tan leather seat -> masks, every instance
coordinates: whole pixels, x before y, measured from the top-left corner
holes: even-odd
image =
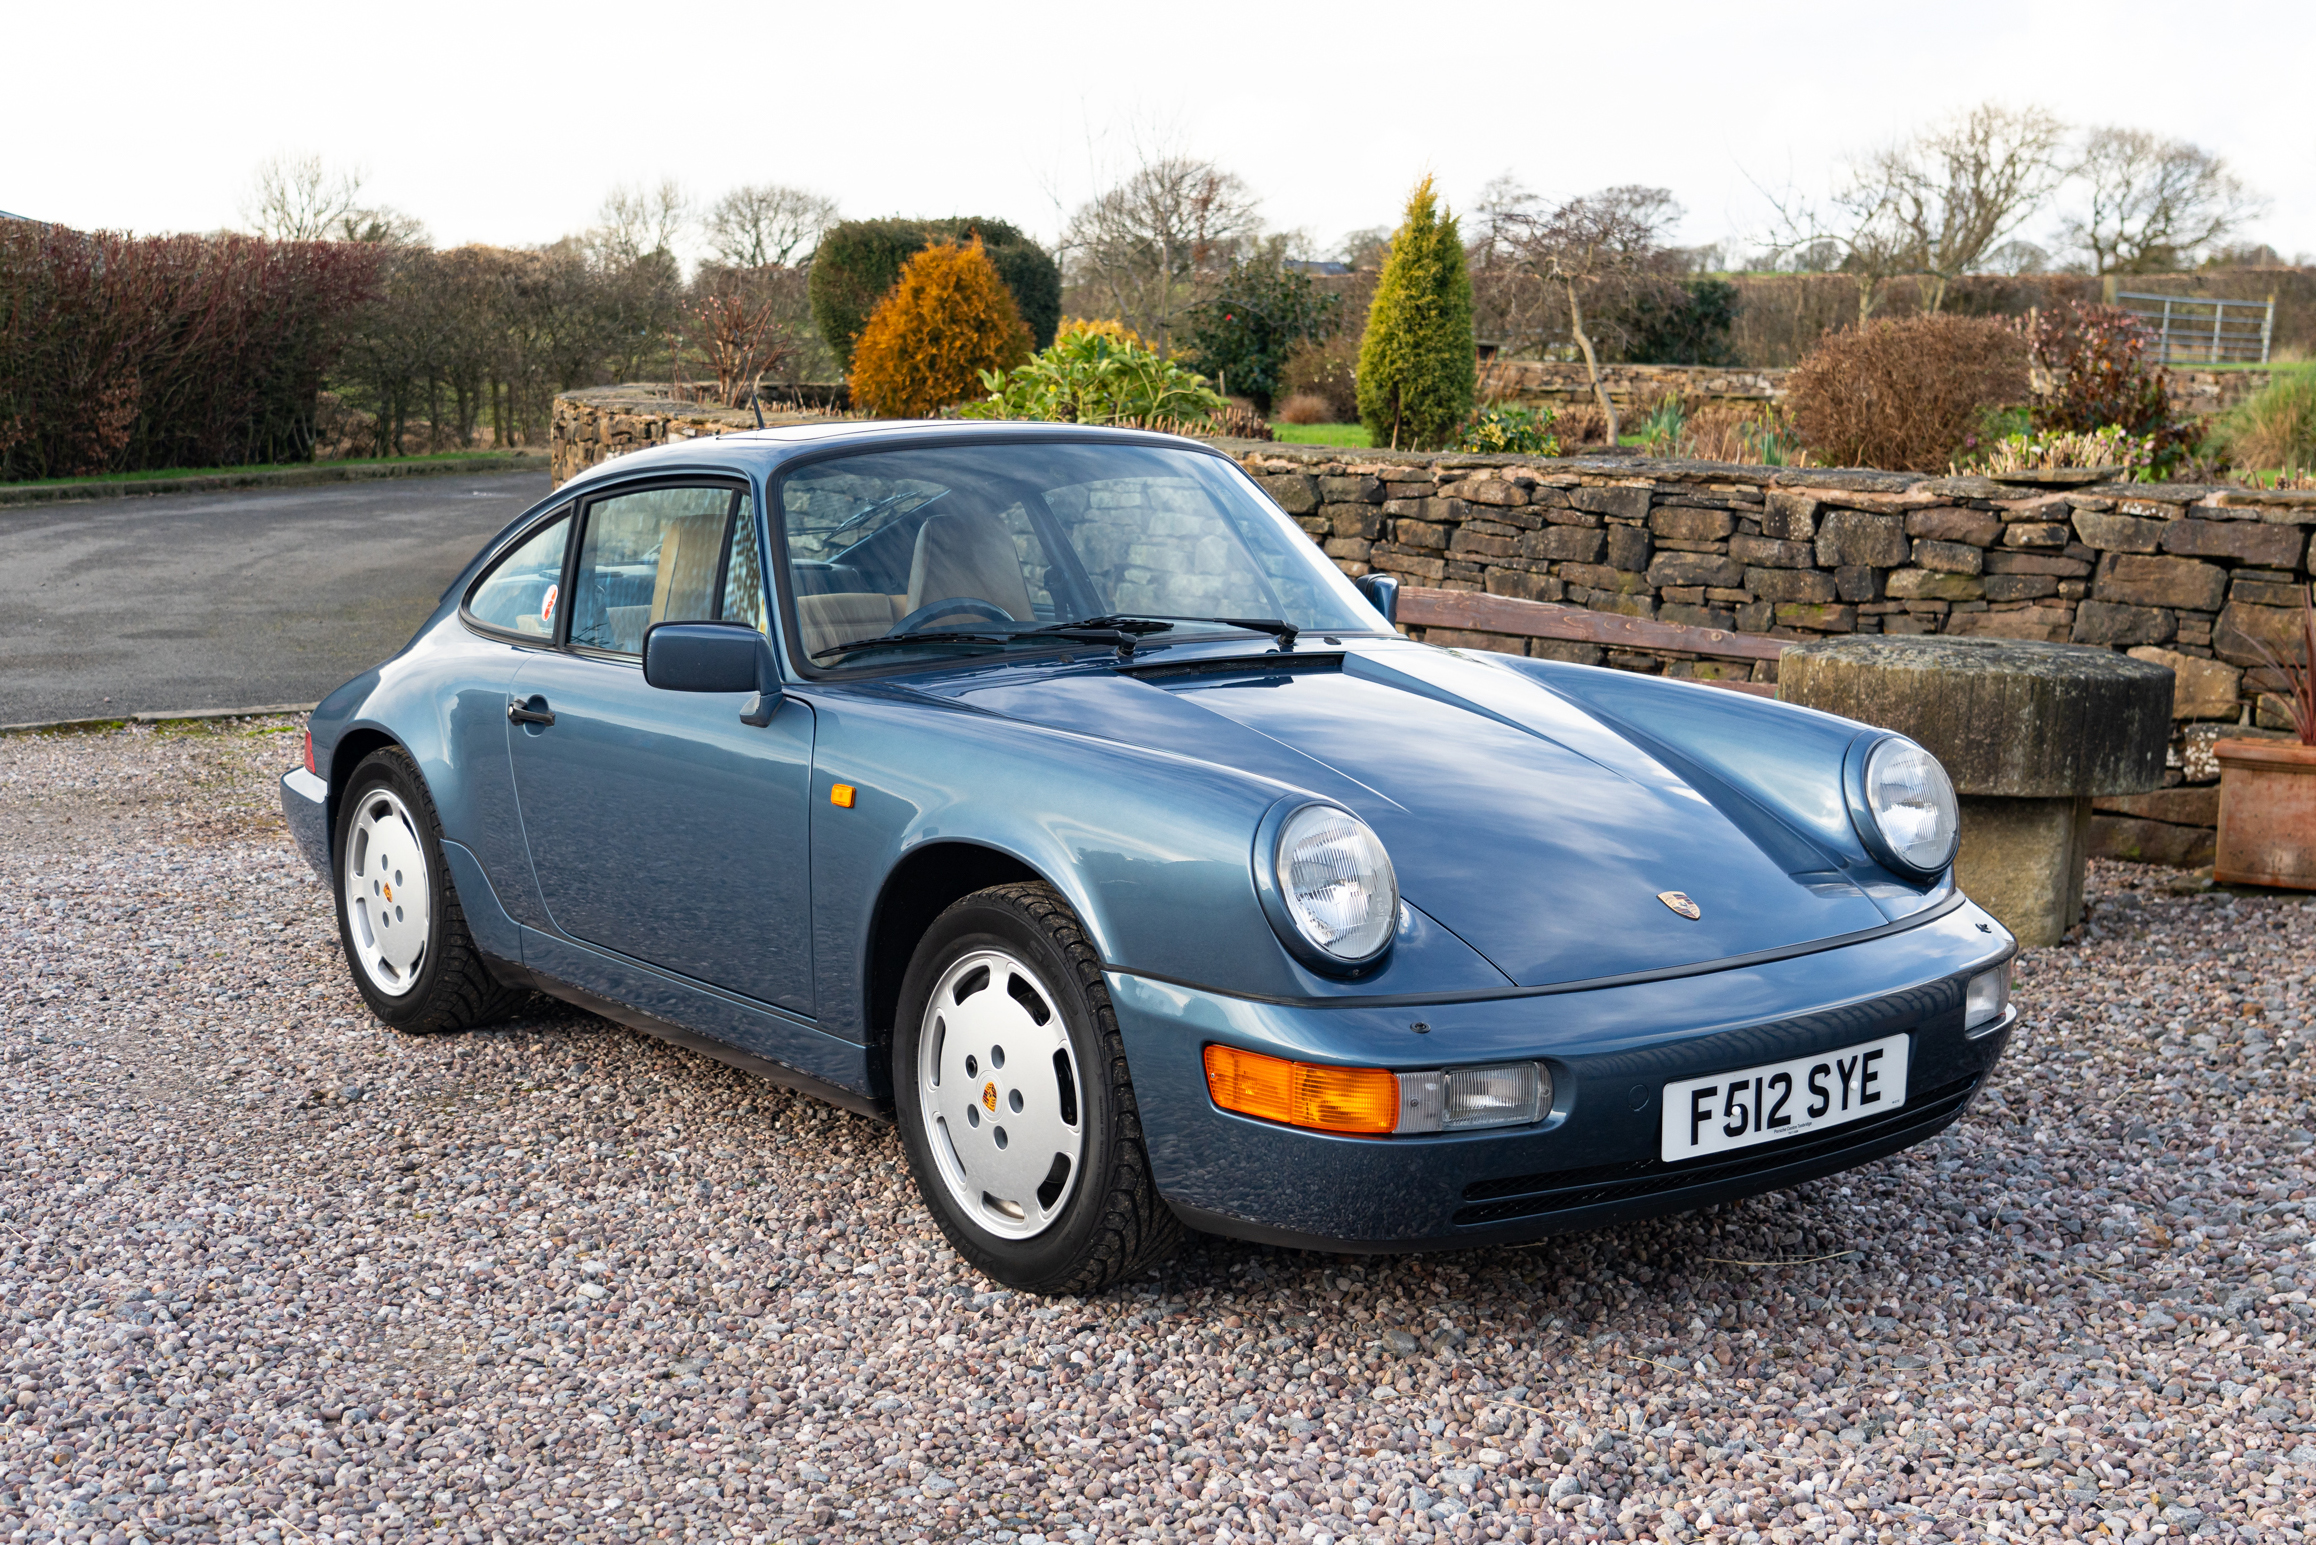
[[[898,615],[894,598],[880,593],[838,593],[797,596],[796,601],[803,645],[807,654],[857,639],[879,636],[890,631]]]
[[[926,604],[959,597],[982,599],[1002,609],[1013,621],[1034,621],[1032,603],[1013,537],[1000,519],[988,513],[960,513],[930,518],[918,532],[902,615],[906,616]]]

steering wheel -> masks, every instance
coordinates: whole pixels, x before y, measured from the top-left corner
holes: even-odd
[[[1009,612],[989,601],[973,597],[956,596],[925,604],[910,612],[894,625],[894,633],[907,633],[920,628],[934,620],[954,615],[973,615],[1004,624],[1017,621]]]

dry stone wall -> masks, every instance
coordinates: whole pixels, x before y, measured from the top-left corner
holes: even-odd
[[[1621,413],[1649,409],[1668,396],[1678,396],[1692,403],[1761,404],[1783,399],[1789,368],[1615,364],[1602,366],[1602,386]],[[1593,392],[1585,366],[1580,363],[1494,358],[1480,365],[1479,392],[1483,401],[1563,408],[1592,402]],[[2168,372],[2167,386],[2174,413],[2199,419],[2225,410],[2267,385],[2272,373],[2262,368],[2200,369],[2174,365]]]
[[[2232,722],[2259,711],[2258,695],[2275,687],[2258,647],[2290,648],[2316,511],[2316,494],[2204,485],[2102,484],[2071,489],[1846,469],[1791,469],[1618,458],[1539,459],[1356,452],[1238,443],[1239,459],[1348,573],[1382,570],[1418,584],[1560,603],[1663,621],[1796,639],[1858,633],[1989,636],[2101,645],[2159,658],[2178,673],[2181,717]],[[1489,638],[1487,646],[1583,655],[1594,646]]]
[[[646,383],[586,389],[560,394],[554,400],[550,442],[552,475],[557,486],[591,467],[625,453],[685,439],[733,433],[758,427],[753,411],[682,399],[667,386]],[[817,422],[829,416],[826,411],[765,408],[765,425]]]

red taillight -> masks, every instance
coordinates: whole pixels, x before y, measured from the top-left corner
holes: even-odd
[[[312,737],[310,729],[304,732],[304,768],[310,774],[318,776]]]

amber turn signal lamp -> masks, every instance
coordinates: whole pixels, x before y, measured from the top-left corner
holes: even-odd
[[[1296,1062],[1212,1043],[1204,1048],[1204,1064],[1210,1095],[1217,1106],[1237,1113],[1299,1127],[1349,1134],[1382,1135],[1394,1132],[1398,1123],[1399,1081],[1393,1073],[1384,1070],[1337,1067]]]
[[[830,793],[830,803],[841,808],[851,808],[855,805],[856,791],[854,786],[842,783],[833,784]]]

